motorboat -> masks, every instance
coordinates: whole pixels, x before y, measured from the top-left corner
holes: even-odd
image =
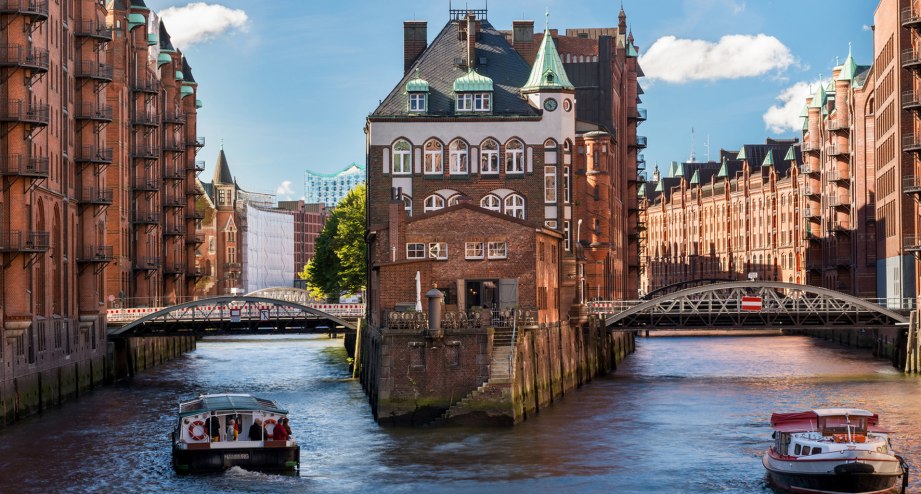
[[[175,430],[171,433],[173,467],[177,473],[188,473],[221,471],[236,466],[249,470],[270,471],[293,471],[299,468],[299,447],[295,439],[285,434],[276,434],[275,428],[285,426],[288,411],[279,407],[274,401],[245,394],[209,394],[179,404],[179,412]]]
[[[878,415],[862,409],[844,408],[827,408],[795,413],[775,413],[771,415],[774,443],[763,455],[763,463],[772,484],[780,488],[798,494],[827,494],[848,493],[877,494],[903,492],[908,484],[908,468],[904,460],[893,451],[888,431],[880,426]]]

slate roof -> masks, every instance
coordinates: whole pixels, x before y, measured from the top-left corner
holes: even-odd
[[[404,90],[408,82],[416,77],[416,68],[420,69],[417,75],[429,83],[428,116],[449,116],[483,118],[490,116],[474,112],[454,113],[455,94],[453,90],[454,81],[468,72],[466,68],[455,65],[455,59],[466,59],[466,42],[458,39],[459,21],[451,20],[441,31],[373,113],[371,117],[393,117],[409,115],[407,95]],[[520,89],[528,79],[532,69],[511,46],[503,35],[486,20],[480,20],[480,34],[476,44],[476,60],[486,57],[486,64],[477,63],[476,72],[493,79],[493,116],[538,116],[539,112],[520,96]],[[414,118],[424,118],[424,115],[414,114]]]
[[[160,31],[159,35],[160,41],[160,50],[168,50],[175,51],[175,49],[171,42],[171,38],[166,28],[165,29],[165,24],[161,19],[160,26]]]
[[[186,58],[183,56],[183,65],[182,69],[183,75],[183,80],[187,82],[192,82],[192,83],[196,82],[192,74],[192,70]]]
[[[230,184],[234,183],[234,179],[230,171],[229,166],[222,146],[221,148],[217,160],[214,172],[213,183],[218,184]]]

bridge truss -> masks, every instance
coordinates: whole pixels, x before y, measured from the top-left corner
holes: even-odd
[[[692,287],[645,301],[605,318],[605,325],[609,330],[624,331],[665,329],[671,330],[732,329],[880,329],[908,323],[907,315],[840,292],[819,287],[779,282],[734,281]],[[741,303],[744,296],[760,298],[760,309],[752,310]]]

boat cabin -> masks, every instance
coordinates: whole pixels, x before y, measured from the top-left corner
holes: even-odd
[[[774,449],[779,455],[791,457],[811,456],[848,449],[854,449],[857,445],[861,445],[860,449],[870,449],[886,455],[889,451],[888,437],[882,429],[875,427],[878,423],[878,416],[865,410],[855,409],[832,408],[795,413],[774,413],[771,418],[771,425],[774,430]]]
[[[288,411],[280,408],[272,401],[258,398],[248,395],[220,394],[222,395],[204,395],[195,400],[180,404],[179,425],[179,443],[210,443],[230,441],[265,441],[273,439],[274,429],[287,415]],[[258,439],[249,437],[251,429],[260,433]],[[231,420],[235,422],[236,434],[232,433],[229,426]],[[253,424],[257,424],[257,428],[252,428]]]

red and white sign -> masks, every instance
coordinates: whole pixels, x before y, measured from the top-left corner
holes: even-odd
[[[762,311],[762,301],[761,297],[749,296],[743,296],[741,299],[741,309],[744,311]]]

